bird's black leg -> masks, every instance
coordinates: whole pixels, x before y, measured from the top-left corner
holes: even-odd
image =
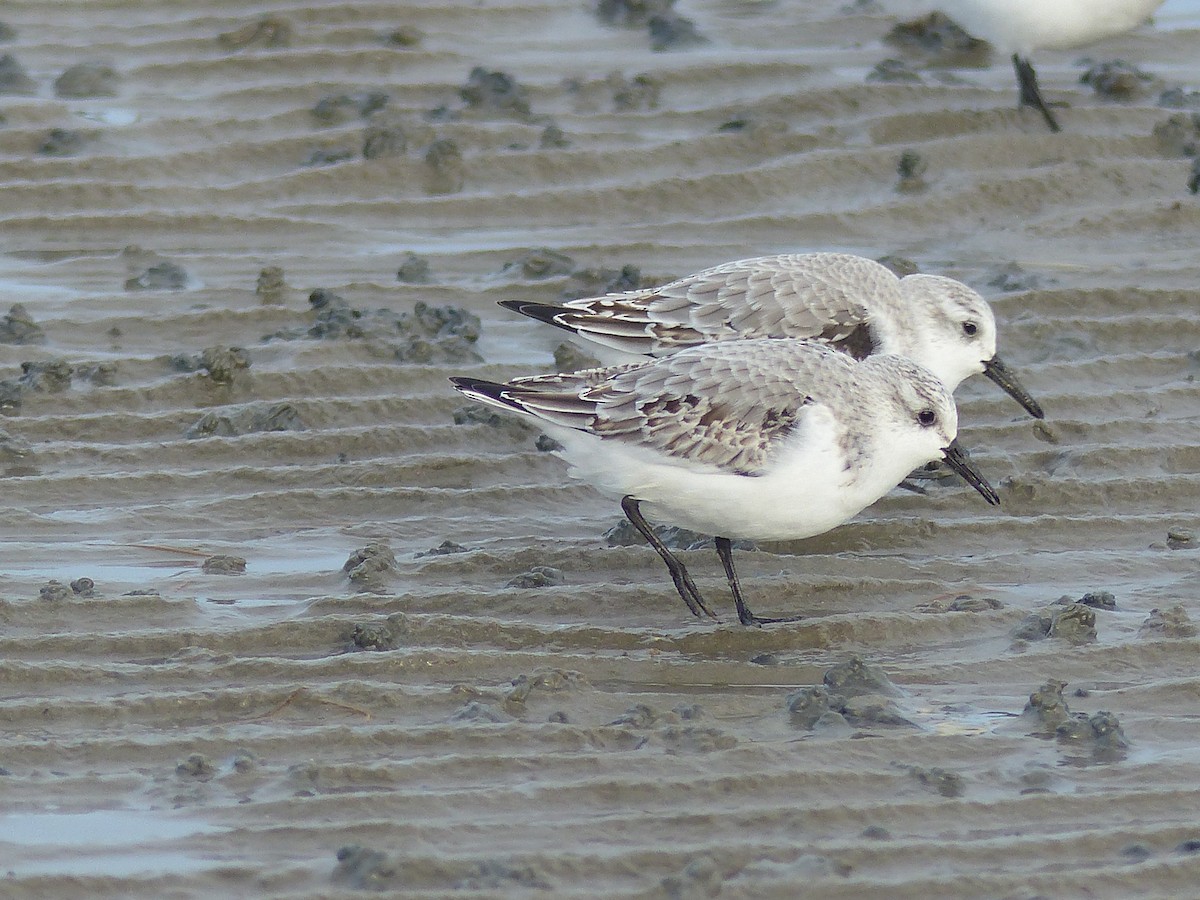
[[[1012,60],[1018,81],[1020,93],[1020,103],[1034,108],[1040,111],[1051,131],[1060,132],[1061,128],[1042,97],[1034,68],[1029,60],[1013,53]]]
[[[746,603],[742,594],[739,581],[733,563],[731,542],[728,538],[716,537],[715,544],[718,554],[723,565],[741,624],[746,626],[798,621],[804,617],[799,615],[786,617],[760,617],[752,613]]]
[[[706,605],[701,595],[682,562],[677,559],[653,531],[641,513],[639,501],[630,496],[625,496],[621,502],[622,509],[629,520],[660,556],[666,565],[679,594],[694,615],[699,616],[702,612],[712,618],[717,617]]]

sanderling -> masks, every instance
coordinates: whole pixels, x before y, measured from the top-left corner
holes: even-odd
[[[904,355],[934,373],[952,393],[966,377],[982,372],[1019,402],[1032,416],[1043,418],[1043,410],[996,354],[996,324],[990,305],[975,291],[955,279],[918,273],[900,278],[877,261],[849,254],[824,252],[760,257],[726,263],[657,287],[565,302],[561,305],[505,300],[500,305],[577,334],[599,349],[605,362],[629,361],[642,356],[665,356],[681,348],[705,343],[748,338],[796,338],[823,342],[858,359],[875,354]]]
[[[744,602],[731,557],[731,539],[792,540],[820,534],[842,523],[885,494],[917,466],[942,458],[993,505],[1000,499],[956,444],[957,412],[949,392],[935,375],[902,355],[876,355],[860,362],[815,342],[783,339],[753,339],[705,344],[642,363],[565,374],[525,377],[505,384],[464,377],[451,378],[456,389],[472,399],[536,418],[561,445],[574,475],[619,501],[627,517],[664,560],[680,595],[692,613],[713,615],[684,566],[653,532],[646,519],[714,535],[740,620],[745,625],[798,619],[756,617]]]
[[[941,0],[940,7],[974,36],[985,39],[1002,52],[1010,54],[1019,84],[1021,104],[1031,106],[1041,112],[1049,128],[1057,133],[1061,128],[1042,97],[1035,72],[1029,58],[1033,51],[1040,49],[1062,50],[1076,48],[1129,31],[1146,22],[1164,0]]]

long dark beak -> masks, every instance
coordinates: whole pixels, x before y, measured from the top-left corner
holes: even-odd
[[[955,439],[943,451],[943,455],[946,462],[953,470],[980,493],[990,505],[1000,505],[1000,498],[992,487],[970,461],[965,452]]]
[[[1042,407],[1034,400],[1007,366],[1002,362],[998,356],[994,356],[991,360],[984,362],[984,375],[995,383],[1018,402],[1029,414],[1039,419],[1044,419],[1044,413]]]

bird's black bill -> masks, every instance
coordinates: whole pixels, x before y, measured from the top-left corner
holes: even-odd
[[[943,451],[943,455],[946,462],[956,473],[977,490],[990,505],[1000,505],[1000,498],[992,487],[970,461],[965,452],[955,439]]]
[[[1044,411],[1038,402],[1034,400],[1011,371],[997,356],[984,363],[984,375],[1000,387],[1014,399],[1031,415],[1039,419],[1044,419]]]

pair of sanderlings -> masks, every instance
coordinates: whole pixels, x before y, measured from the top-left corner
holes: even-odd
[[[1039,110],[1051,131],[1059,132],[1060,126],[1042,96],[1030,55],[1038,49],[1062,50],[1080,47],[1133,30],[1147,21],[1165,0],[939,0],[941,9],[976,37],[984,38],[999,50],[1010,55],[1018,80],[1021,103]]]
[[[844,522],[889,491],[916,467],[942,458],[992,505],[1000,498],[957,445],[957,412],[950,392],[967,376],[983,372],[1039,419],[1043,411],[996,355],[996,327],[990,306],[974,291],[953,279],[918,274],[899,278],[879,263],[843,253],[817,253],[748,259],[712,268],[662,286],[551,305],[505,301],[501,305],[572,332],[604,352],[635,360],[614,366],[496,383],[462,376],[450,380],[467,397],[535,418],[562,445],[573,474],[620,501],[625,514],[663,559],[682,598],[693,614],[715,616],[682,563],[653,532],[648,520],[713,534],[740,620],[745,625],[795,620],[755,616],[745,602],[732,561],[731,539],[788,540],[818,535]]]

